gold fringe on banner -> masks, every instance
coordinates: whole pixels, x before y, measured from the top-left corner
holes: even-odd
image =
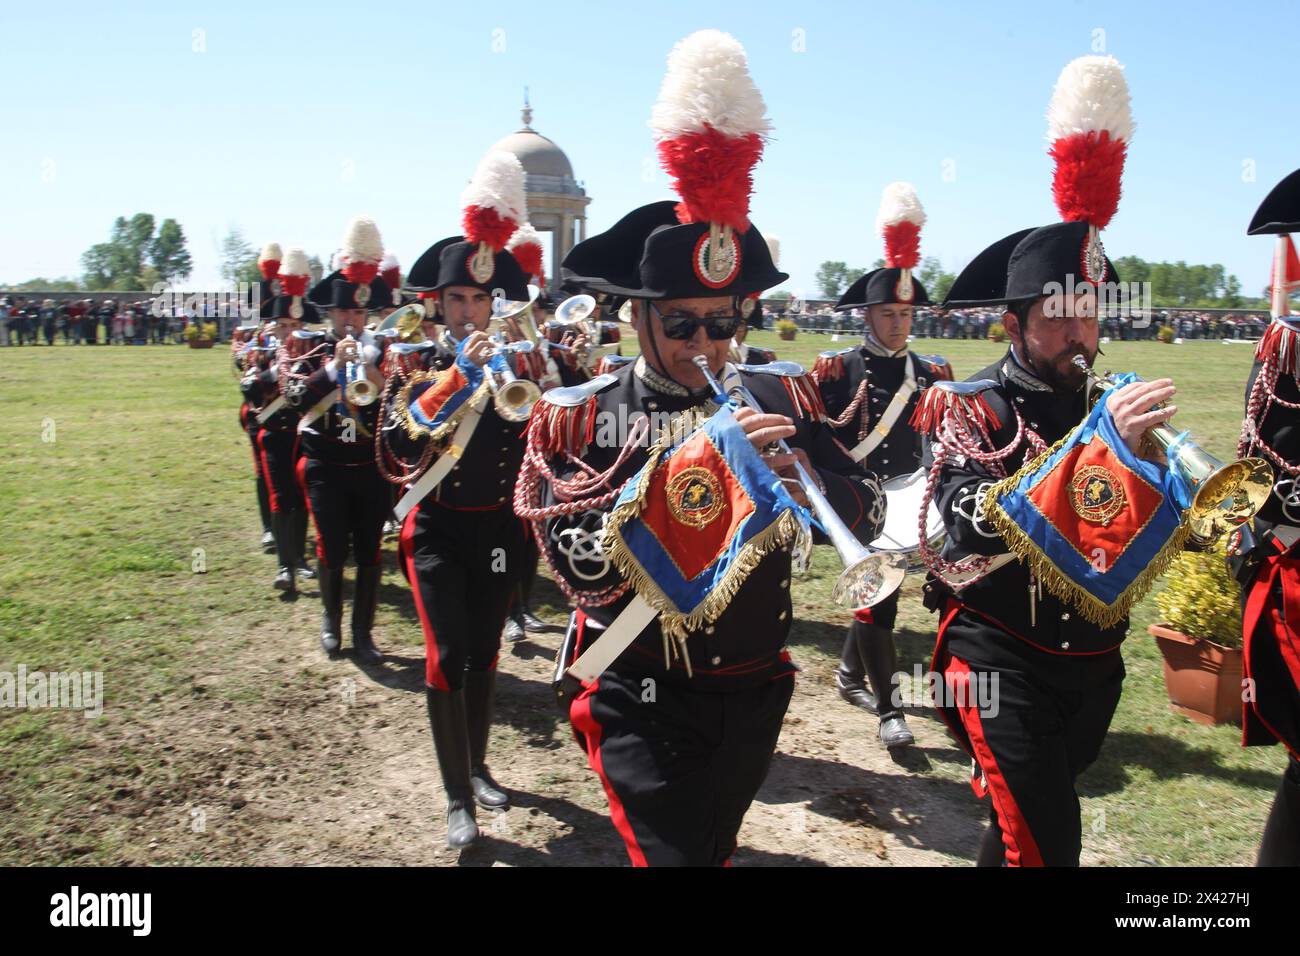
[[[792,543],[799,528],[799,522],[791,509],[784,510],[775,521],[745,544],[723,577],[697,606],[685,612],[679,610],[632,554],[621,534],[621,527],[627,521],[640,515],[651,479],[663,464],[662,455],[680,443],[667,436],[651,450],[650,460],[657,462],[654,468],[646,469],[641,476],[635,495],[612,511],[605,529],[605,549],[612,563],[643,599],[659,612],[660,625],[666,639],[673,639],[689,666],[689,659],[684,650],[688,633],[699,630],[715,621],[729,605],[749,575],[767,554]]]
[[[1082,617],[1102,628],[1111,628],[1127,617],[1133,605],[1142,599],[1184,547],[1191,530],[1188,522],[1184,519],[1139,576],[1125,588],[1114,604],[1107,605],[1071,578],[1055,564],[1042,548],[1028,536],[998,502],[998,496],[1011,493],[1024,477],[1036,471],[1074,435],[1074,430],[1045,452],[1024,465],[1012,475],[994,484],[985,494],[985,514],[989,521],[1018,560],[1027,565],[1051,594],[1075,608]]]
[[[393,413],[413,440],[429,439],[438,442],[449,436],[472,406],[479,402],[491,389],[487,379],[488,370],[484,369],[484,379],[475,390],[448,419],[435,428],[431,429],[417,421],[410,412],[409,399],[411,391],[416,385],[431,381],[435,388],[441,376],[454,374],[456,368],[454,364],[447,369],[418,371],[410,376],[406,385],[393,396]]]

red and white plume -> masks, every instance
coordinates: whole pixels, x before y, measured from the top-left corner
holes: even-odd
[[[1276,317],[1284,317],[1291,315],[1289,300],[1291,293],[1300,287],[1300,259],[1289,234],[1279,234],[1275,246],[1268,293],[1270,298],[1272,315]]]
[[[306,290],[312,278],[309,260],[305,252],[299,248],[290,248],[280,265],[278,276],[283,294],[291,296],[301,296],[306,294]]]
[[[397,290],[401,285],[401,277],[400,266],[395,256],[390,252],[385,251],[380,263],[379,274],[390,289]]]
[[[539,286],[545,286],[544,263],[544,248],[541,236],[531,224],[525,222],[513,235],[507,245],[507,249],[513,256],[525,273],[532,277]]]
[[[1047,113],[1049,152],[1055,162],[1053,192],[1058,211],[1065,222],[1088,222],[1096,231],[1104,228],[1115,214],[1121,191],[1121,178],[1128,145],[1134,132],[1129,92],[1121,64],[1112,56],[1084,56],[1067,63],[1057,81]]]
[[[668,57],[668,68],[650,121],[661,163],[681,198],[676,211],[680,223],[709,222],[743,233],[748,229],[753,169],[760,159],[770,127],[763,98],[751,78],[743,46],[730,35],[716,30],[701,30],[678,42]]]
[[[493,151],[483,158],[461,197],[463,211],[462,224],[465,237],[471,243],[485,243],[495,252],[502,251],[519,226],[527,220],[524,170],[517,157],[505,151]]]
[[[258,258],[257,263],[264,280],[269,283],[275,278],[280,269],[282,254],[280,245],[273,242],[265,244]]]
[[[919,234],[926,220],[925,212],[913,186],[909,183],[900,181],[888,185],[883,191],[876,222],[885,244],[885,264],[887,268],[915,269],[920,261]]]
[[[355,217],[350,223],[343,239],[341,254],[341,271],[349,282],[367,286],[378,275],[380,263],[383,257],[383,242],[374,220],[362,217]]]

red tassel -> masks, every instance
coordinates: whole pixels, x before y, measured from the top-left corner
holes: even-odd
[[[982,394],[963,396],[944,388],[932,387],[925,390],[909,422],[915,431],[935,437],[949,414],[962,415],[969,431],[975,431],[977,425],[982,425],[991,432],[1001,427],[1000,421]]]
[[[759,134],[752,133],[742,137],[729,137],[709,126],[702,132],[692,132],[658,142],[657,149],[663,167],[674,180],[673,187],[683,199],[676,207],[680,223],[715,222],[743,234],[749,227],[749,202],[752,189],[752,171],[761,156],[764,144]]]
[[[1255,356],[1257,360],[1263,362],[1272,356],[1282,374],[1296,376],[1300,363],[1297,359],[1297,333],[1281,322],[1274,320],[1266,329],[1257,346]]]
[[[467,241],[474,244],[485,242],[496,252],[502,251],[519,225],[512,220],[503,218],[491,207],[470,206],[464,210],[462,221],[463,231]]]
[[[916,268],[920,260],[919,244],[920,226],[913,222],[904,221],[884,227],[884,233],[886,266],[890,268],[910,269]]]
[[[1115,214],[1121,192],[1121,178],[1128,145],[1122,140],[1111,139],[1109,131],[1078,133],[1056,140],[1048,151],[1056,163],[1053,180],[1053,193],[1059,213],[1065,222],[1086,222],[1100,229],[1104,228]]]
[[[280,260],[266,259],[268,260],[259,260],[258,266],[264,281],[269,283],[277,277],[278,271],[281,263]]]
[[[382,272],[381,277],[390,289],[398,289],[401,284],[401,279],[400,268],[392,268]]]
[[[311,279],[311,275],[282,275],[277,276],[280,280],[282,293],[291,296],[301,296],[306,293],[306,289]]]
[[[358,285],[368,285],[378,274],[378,263],[365,261],[353,262],[349,261],[342,268],[342,273],[348,281]]]
[[[843,356],[839,354],[833,355],[819,355],[815,362],[811,373],[813,380],[819,384],[830,381],[836,381],[844,376],[844,367]]]
[[[826,421],[827,415],[817,384],[808,374],[796,377],[783,377],[782,381],[796,413],[800,417],[804,417],[816,422]]]
[[[526,274],[537,279],[540,283],[544,284],[543,261],[543,249],[535,243],[522,243],[509,251]]]

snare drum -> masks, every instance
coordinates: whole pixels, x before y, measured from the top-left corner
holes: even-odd
[[[883,551],[899,553],[907,556],[909,573],[925,570],[919,552],[920,543],[918,518],[927,482],[927,472],[922,469],[911,474],[898,476],[883,482],[881,486],[887,501],[886,519],[881,534],[871,543],[871,547]],[[936,549],[944,541],[945,531],[939,510],[933,500],[929,504],[926,520],[927,541]]]

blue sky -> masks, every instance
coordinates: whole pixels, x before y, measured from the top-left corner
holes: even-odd
[[[669,195],[646,124],[672,43],[698,28],[723,28],[743,42],[775,128],[757,175],[752,218],[764,232],[779,235],[789,288],[812,293],[816,265],[829,258],[866,266],[882,253],[873,225],[880,190],[894,179],[913,181],[929,214],[921,249],[955,271],[988,243],[1017,229],[1054,220],[1043,116],[1058,72],[1074,56],[1106,51],[1125,64],[1136,119],[1120,210],[1104,237],[1110,255],[1224,264],[1253,295],[1267,280],[1271,243],[1243,232],[1266,190],[1300,164],[1294,60],[1296,8],[1290,2],[1210,3],[829,3],[825,2],[479,3],[269,4],[227,0],[207,3],[64,4],[7,5],[0,17],[0,57],[7,81],[0,97],[0,280],[80,273],[80,252],[107,236],[113,217],[147,211],[182,222],[196,262],[192,287],[215,286],[220,238],[234,224],[257,246],[269,239],[327,257],[353,214],[371,215],[405,269],[430,242],[458,231],[458,195],[480,156],[518,125],[523,86],[531,88],[535,128],[563,146],[591,197],[589,231],[601,230],[634,206]]]

